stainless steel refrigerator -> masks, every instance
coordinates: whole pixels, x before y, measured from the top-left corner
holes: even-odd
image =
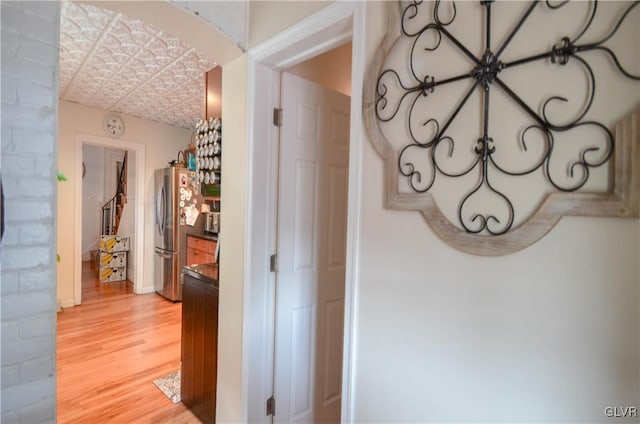
[[[180,285],[181,271],[186,264],[187,234],[202,235],[204,218],[202,214],[198,214],[195,223],[190,221],[188,212],[192,212],[194,208],[199,209],[202,204],[202,196],[196,191],[196,173],[185,168],[172,167],[155,170],[155,184],[154,269],[154,279],[156,292],[174,302],[182,300],[181,283]]]

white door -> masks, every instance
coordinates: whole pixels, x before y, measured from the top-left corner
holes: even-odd
[[[281,98],[283,121],[281,131],[278,218],[278,240],[279,268],[276,288],[275,385],[275,423],[336,423],[340,421],[345,267],[350,98],[290,74],[283,72]]]

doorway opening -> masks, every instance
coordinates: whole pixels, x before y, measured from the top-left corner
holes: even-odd
[[[280,408],[274,422],[340,422],[341,402],[347,221],[351,60],[351,42],[284,70],[281,74],[280,107],[283,117],[279,141],[277,226],[276,239],[278,262],[275,288],[273,394]],[[333,89],[341,89],[346,95]]]
[[[248,347],[245,362],[248,378],[245,395],[248,407],[247,419],[252,422],[270,423],[288,419],[282,399],[273,398],[277,369],[275,353],[276,315],[276,274],[269,271],[269,257],[278,250],[277,234],[279,230],[277,214],[279,159],[277,144],[285,128],[287,119],[295,119],[296,112],[282,111],[283,128],[274,126],[270,110],[280,105],[281,74],[286,70],[352,41],[350,81],[359,81],[364,73],[364,4],[336,2],[324,8],[275,37],[249,51],[249,134],[249,166],[251,170],[248,191],[250,209],[261,213],[249,214],[245,291],[247,295],[243,315],[245,326],[244,341]],[[358,250],[359,210],[362,140],[360,128],[362,119],[361,106],[357,100],[349,105],[350,120],[345,124],[348,129],[348,165],[345,172],[347,196],[343,199],[346,206],[344,257],[344,316],[330,324],[343,330],[341,359],[342,369],[337,378],[333,375],[332,386],[339,389],[321,395],[331,394],[340,396],[340,420],[349,421],[352,414],[353,351],[351,337],[355,325],[354,300]],[[314,404],[316,394],[308,390],[300,396],[292,399],[299,411],[308,410],[305,406]],[[304,314],[302,309],[297,309],[299,326],[315,325],[308,317],[317,316],[312,312]],[[265,401],[268,406],[275,404],[275,415],[270,417],[264,414]],[[362,88],[356,85],[350,92],[354,99],[361,98]],[[308,357],[315,361],[316,346],[311,346]],[[315,363],[306,367],[307,371],[315,367]],[[336,396],[324,396],[331,399]]]
[[[82,273],[81,284],[82,288],[81,299],[83,303],[99,301],[133,293],[133,281],[135,281],[135,262],[128,260],[129,255],[135,257],[135,151],[131,151],[83,143],[82,150],[83,173],[82,178]],[[109,234],[128,237],[134,248],[127,251],[105,252],[100,251],[101,236]]]
[[[143,258],[144,198],[145,150],[145,144],[86,135],[78,135],[76,141],[76,155],[82,159],[78,164],[76,175],[84,175],[84,178],[77,178],[75,183],[76,203],[79,207],[80,218],[75,222],[74,237],[74,255],[79,259],[74,270],[74,304],[79,305],[84,300],[95,300],[104,297],[141,293],[143,282]],[[116,192],[118,184],[117,180],[121,171],[123,162],[126,162],[127,185],[126,190],[126,203],[123,207],[117,234],[129,237],[129,251],[116,260],[126,261],[126,267],[116,267],[118,272],[126,272],[126,279],[120,282],[101,283],[98,273],[98,242],[104,230],[103,208]]]

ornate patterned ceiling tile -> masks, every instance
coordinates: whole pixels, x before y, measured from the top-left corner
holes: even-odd
[[[90,81],[84,82],[81,80],[75,80],[79,82],[76,84],[70,85],[67,95],[75,97],[79,100],[92,97],[91,94],[95,92],[99,88],[99,84],[95,83],[95,81]]]
[[[192,80],[199,79],[203,79],[203,75],[207,72],[208,68],[203,68],[199,67],[197,62],[182,62],[173,64],[166,70],[170,75],[181,76],[185,76]]]
[[[152,103],[148,108],[149,112],[155,116],[157,120],[164,122],[171,121],[175,125],[186,128],[190,128],[203,114],[203,102],[195,101],[200,107],[193,105],[193,98],[187,98],[186,103],[176,102],[173,110],[165,105],[163,99],[158,103]]]
[[[62,10],[61,12],[65,19],[61,21],[61,27],[64,31],[69,27],[75,26],[77,28],[81,31],[96,29],[103,29],[114,15],[114,12],[109,10],[96,8],[96,7],[66,1],[62,3]]]
[[[147,62],[144,60],[137,57],[131,59],[126,65],[123,70],[123,76],[131,75],[135,75],[137,79],[140,79],[140,83],[147,81],[151,76],[147,68]]]
[[[77,23],[73,22],[63,21],[61,23],[61,33],[67,38],[69,38],[65,41],[73,46],[77,46],[86,51],[87,46],[91,46],[98,38],[102,32],[102,28],[96,28],[92,27],[84,28],[79,27]]]
[[[154,52],[147,48],[140,50],[136,58],[142,62],[142,67],[146,68],[150,70],[154,70],[154,74],[160,71],[173,61],[175,59],[169,58],[171,57],[161,55],[159,56]]]
[[[168,51],[174,51],[183,52],[190,47],[177,38],[169,35],[165,33],[165,37],[162,38],[163,42],[166,43]],[[180,54],[176,54],[175,58],[176,57]]]
[[[163,67],[156,64],[146,63],[144,67],[145,71],[151,75],[154,75]]]
[[[96,56],[112,56],[119,55],[121,63],[125,63],[139,51],[140,46],[131,42],[123,42],[117,37],[112,34],[110,34],[104,38],[96,50]]]
[[[204,69],[208,70],[214,67],[215,63],[212,62],[207,59],[200,56],[194,50],[185,58],[185,62],[186,62],[195,69]]]
[[[155,59],[156,59],[155,55],[146,45],[137,49],[135,55],[132,57],[143,66],[147,63],[155,63]]]
[[[105,82],[110,80],[112,73],[106,69],[97,67],[95,68],[86,68],[89,69],[93,69],[93,72],[83,72],[77,75],[75,80],[76,84],[73,84],[79,89],[84,89],[99,90]]]
[[[165,90],[162,86],[148,84],[136,88],[130,95],[125,98],[121,98],[121,103],[126,103],[131,98],[142,98],[149,99],[153,98],[157,96],[163,96],[167,94],[167,90]]]
[[[178,57],[183,54],[185,50],[188,50],[188,46],[184,46],[179,43],[174,43],[172,39],[163,37],[164,38],[156,38],[147,45],[147,49],[156,57],[161,57],[166,58],[170,61]]]
[[[60,29],[68,34],[73,34],[77,36],[80,36],[86,39],[96,39],[100,34],[106,25],[100,22],[95,22],[88,16],[84,12],[80,7],[75,9],[71,9],[71,13],[67,12],[64,19],[60,21]]]
[[[60,89],[63,90],[71,79],[74,73],[74,69],[72,68],[60,68],[59,72],[60,82]]]
[[[127,55],[121,52],[114,52],[111,56],[107,58],[109,62],[113,62],[118,68],[118,73],[122,72],[123,67],[127,66],[128,65],[131,58]]]
[[[82,104],[87,104],[87,100],[88,100],[83,94],[81,90],[79,89],[74,90],[73,88],[70,88],[65,97],[65,100]]]
[[[204,93],[204,73],[215,65],[202,57],[181,41],[140,21],[89,5],[66,2],[62,3],[60,61],[60,85],[63,98],[91,106],[114,110],[149,119],[190,128],[194,122],[202,116]]]
[[[155,105],[159,108],[166,111],[167,110],[171,110],[174,109],[169,106],[171,106],[171,102],[168,103],[168,102],[163,99],[159,99],[161,100]],[[174,99],[176,100],[172,104],[179,105],[184,103],[184,99],[181,100],[183,101],[179,101],[178,99]],[[174,113],[180,113],[180,108],[174,108],[177,109]]]
[[[118,110],[122,110],[122,111],[135,116],[146,117],[150,115],[151,111],[150,105],[145,101],[134,101],[129,103],[121,105],[112,109]]]
[[[73,5],[76,10],[76,13],[82,13],[88,19],[90,23],[99,28],[104,28],[116,13],[111,10],[95,7],[91,5],[72,2],[64,2],[70,5]]]
[[[123,63],[119,62],[116,60],[110,60],[112,59],[103,61],[103,66],[105,70],[109,71],[112,75],[113,76],[119,72],[120,72],[123,67]]]
[[[163,72],[162,74],[158,74],[158,76],[154,79],[153,84],[148,85],[151,87],[156,87],[158,91],[171,91],[175,90],[178,86],[180,81],[185,83],[184,76],[178,74],[174,75]]]
[[[75,73],[75,68],[71,67],[67,67],[63,68],[61,66],[59,76],[60,89],[60,92],[63,92],[67,87],[72,78]]]
[[[198,94],[205,88],[203,87],[199,87],[195,85],[193,87],[185,90],[181,90],[181,94],[184,98],[195,99],[199,99],[199,98]],[[195,103],[193,104],[197,103],[199,102],[193,102]]]
[[[181,55],[175,56],[171,53],[165,50],[165,51],[160,52],[153,49],[149,49],[150,53],[154,55],[155,61],[158,65],[160,65],[163,69],[169,66],[176,61],[180,60]]]
[[[113,73],[114,69],[118,65],[102,58],[93,58],[93,59],[85,63],[83,68],[81,72],[79,72],[79,77],[88,78],[89,80],[96,75],[100,75],[104,77],[110,77]]]
[[[214,62],[212,62],[205,58],[200,58],[198,62],[199,64],[199,68],[202,69],[206,69],[206,71],[208,71],[214,68],[217,64]]]
[[[81,82],[73,87],[75,92],[76,91],[80,92],[83,97],[95,97],[95,94],[99,91],[103,84],[107,79],[103,77],[100,77],[96,75],[90,82],[82,83]]]
[[[117,41],[122,44],[134,44],[138,46],[143,46],[153,38],[158,31],[149,31],[140,21],[128,18],[129,17],[122,16],[115,24],[113,30],[110,34],[112,39],[111,42]]]
[[[73,32],[70,31],[66,32],[61,32],[60,39],[60,50],[67,52],[76,52],[83,55],[90,49],[99,35],[98,31],[94,34],[87,36],[78,32]]]
[[[160,108],[155,105],[151,104],[148,108],[149,114],[157,119],[157,118],[162,117],[167,118],[167,117],[163,115],[167,112],[166,111]],[[174,116],[177,114],[173,114]]]
[[[61,67],[65,66],[69,67],[73,69],[77,69],[80,65],[86,54],[82,51],[78,50],[66,50],[61,52],[61,56],[64,56],[65,60],[60,65]]]
[[[151,116],[146,110],[144,115],[140,114],[141,109],[137,108],[119,108],[115,109],[112,109],[120,113],[123,113],[138,117],[147,119],[151,119],[150,116]]]

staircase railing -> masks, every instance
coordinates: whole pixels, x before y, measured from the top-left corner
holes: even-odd
[[[122,165],[118,171],[118,181],[116,193],[113,197],[102,206],[101,229],[103,235],[116,235],[117,233],[124,206],[126,202],[127,172],[126,174],[127,158],[127,152],[125,152]]]

